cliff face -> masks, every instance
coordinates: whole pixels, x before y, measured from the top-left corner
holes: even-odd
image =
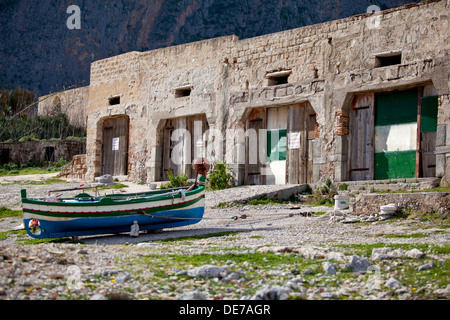
[[[331,0],[308,1],[304,0],[168,0],[105,0],[99,1],[77,0],[49,0],[39,1],[17,0],[1,0],[0,5],[0,87],[7,83],[13,86],[20,86],[33,90],[38,96],[84,80],[83,86],[89,84],[90,62],[130,51],[144,51],[162,47],[227,35],[235,34],[241,39],[285,30],[345,17],[365,12],[369,6],[374,4],[383,9],[397,7],[413,1],[409,0],[361,0],[357,1]],[[67,8],[74,4],[80,7],[81,29],[68,29],[66,23],[71,14],[66,12]]]

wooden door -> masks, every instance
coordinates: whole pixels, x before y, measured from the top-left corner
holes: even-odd
[[[261,174],[264,169],[265,171],[265,158],[263,162],[261,157],[265,155],[264,151],[264,146],[266,142],[265,136],[262,135],[260,130],[265,128],[265,109],[255,109],[250,114],[247,120],[246,141],[245,166],[244,184],[250,184],[260,185],[265,183],[265,175]]]
[[[170,170],[173,176],[181,175],[185,173],[185,169],[186,161],[185,157],[186,135],[186,117],[181,117],[183,118],[168,119],[164,128],[164,139],[163,162],[163,179],[168,181],[168,174]]]
[[[350,158],[350,180],[354,181],[361,180],[372,180],[374,176],[374,97],[373,93],[356,95],[353,100],[350,113]]]
[[[420,127],[421,159],[421,177],[435,177],[436,167],[436,156],[434,153],[436,149],[437,114],[438,112],[438,96],[421,97]]]
[[[129,124],[129,117],[116,117],[104,120],[103,129],[102,159],[102,174],[109,174],[114,176],[127,174],[128,164],[128,146]]]
[[[315,135],[316,114],[309,103],[289,106],[289,112],[287,129],[288,135],[288,150],[286,160],[287,160],[286,167],[286,183],[293,184],[312,183],[313,173],[313,146]],[[292,142],[299,134],[300,143],[298,144]]]
[[[417,140],[420,129],[418,122],[418,99],[419,93],[417,88],[401,91],[385,92],[375,93],[375,99],[374,162],[374,180],[385,179],[412,178],[419,174],[416,169],[418,159],[417,154],[418,144]]]
[[[186,142],[188,145],[186,149],[187,151],[190,143],[190,153],[189,158],[186,159],[185,168],[185,172],[188,178],[195,178],[195,173],[192,167],[192,161],[197,157],[201,156],[206,157],[207,143],[206,136],[203,134],[207,132],[208,128],[207,120],[205,115],[196,115],[187,118],[186,125],[188,133]]]

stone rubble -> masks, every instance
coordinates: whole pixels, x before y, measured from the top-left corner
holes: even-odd
[[[416,287],[404,282],[400,276],[404,266],[412,267],[419,279],[439,271],[450,256],[416,248],[410,249],[395,248],[394,244],[415,245],[447,245],[449,240],[447,229],[428,233],[426,238],[384,237],[385,234],[405,235],[413,232],[429,232],[430,223],[415,220],[411,228],[411,220],[394,219],[369,223],[342,223],[333,217],[358,218],[347,211],[324,207],[306,207],[298,204],[294,209],[281,205],[223,207],[219,209],[212,205],[211,194],[207,194],[205,219],[198,224],[157,233],[141,233],[136,238],[127,234],[93,237],[81,237],[81,243],[59,243],[21,244],[19,235],[12,234],[0,241],[0,299],[26,300],[81,299],[103,300],[150,299],[229,299],[233,300],[298,299],[411,299],[418,293],[440,299],[450,299],[450,286],[433,283]],[[184,257],[211,254],[211,260],[200,265],[168,266],[162,275],[155,271],[152,260],[144,260],[153,256],[169,257],[174,254]],[[263,263],[256,266],[251,263],[253,254],[295,257],[297,263],[272,269]],[[231,254],[226,262],[217,264],[212,258],[231,253],[248,255],[248,261],[236,261]],[[21,223],[20,219],[8,218],[0,220],[0,233],[11,229]],[[365,256],[352,253],[350,246],[359,244],[376,246]],[[229,202],[241,192],[238,187],[221,194],[220,202]],[[187,236],[209,236],[205,239],[171,242],[158,242],[162,240]],[[230,220],[231,216],[240,216],[245,213],[247,219]],[[380,279],[372,272],[380,270]],[[301,215],[302,212],[311,212],[311,216]],[[301,265],[306,261],[311,261],[307,267]],[[380,243],[385,243],[385,247],[376,247]],[[371,283],[370,277],[378,281]],[[349,246],[344,249],[338,245]]]

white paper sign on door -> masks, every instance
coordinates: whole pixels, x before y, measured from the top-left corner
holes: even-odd
[[[119,137],[115,137],[114,139],[113,137],[112,144],[112,148],[113,152],[115,150],[119,150]]]
[[[288,143],[289,149],[299,149],[300,147],[300,132],[292,132],[288,134]]]

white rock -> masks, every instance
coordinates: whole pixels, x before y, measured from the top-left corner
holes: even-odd
[[[406,253],[407,256],[411,258],[419,259],[423,257],[424,255],[424,253],[420,250],[415,248],[411,250],[410,250],[407,252]]]
[[[406,251],[400,248],[398,249],[396,249],[389,252],[388,255],[391,258],[400,258],[405,256],[406,255]]]
[[[402,285],[399,281],[392,277],[388,279],[385,284],[386,287],[395,288],[401,287]]]
[[[258,290],[255,294],[255,295],[251,297],[251,300],[287,300],[291,291],[290,289],[276,285],[268,285],[263,288]]]
[[[394,204],[390,204],[386,205],[380,206],[381,211],[386,212],[395,213],[395,212],[397,209],[396,205]]]
[[[381,260],[389,258],[388,252],[389,253],[393,249],[389,247],[385,247],[383,248],[375,248],[372,250],[372,254],[371,259],[374,260]]]
[[[107,185],[113,183],[113,177],[111,175],[107,174],[103,175],[99,177],[96,177],[95,180],[99,183]]]
[[[436,294],[440,296],[450,297],[450,284],[448,285],[447,286],[447,287],[443,289],[439,289],[435,291],[435,295]]]
[[[223,278],[227,276],[228,274],[228,269],[224,267],[220,267],[212,265],[205,265],[200,267],[192,269],[187,272],[187,275],[191,277],[213,278]]]
[[[108,300],[104,295],[100,294],[95,294],[89,299],[92,300]]]
[[[371,264],[367,259],[363,257],[359,257],[358,255],[353,255],[350,259],[349,264],[354,272],[366,272],[368,267],[372,265]]]
[[[304,256],[304,257],[309,259],[320,258],[326,258],[326,253],[324,249],[316,248],[309,246],[306,246],[302,247],[294,249],[294,251],[299,253]]]
[[[324,270],[326,274],[336,274],[336,269],[335,264],[332,263],[327,261],[322,264],[323,270]]]
[[[207,300],[207,297],[201,292],[197,290],[196,291],[192,291],[183,293],[179,296],[178,295],[178,300]]]
[[[434,268],[436,265],[432,262],[428,263],[427,263],[416,268],[415,270],[418,271],[426,270]]]
[[[333,252],[328,252],[326,255],[327,259],[333,259],[339,261],[345,261],[347,257],[341,252],[331,251]]]

